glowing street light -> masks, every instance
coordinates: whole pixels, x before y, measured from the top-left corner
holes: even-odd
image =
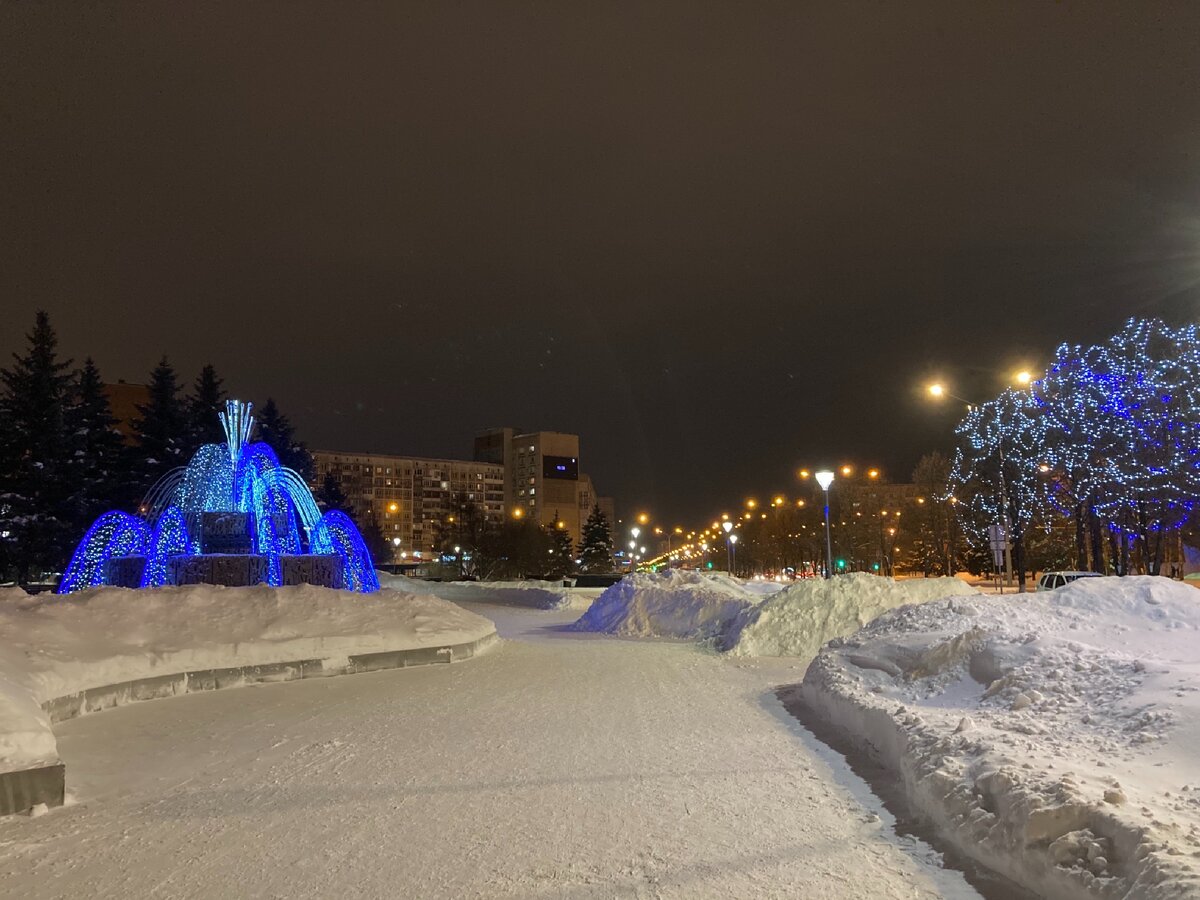
[[[827,549],[825,578],[829,580],[832,576],[832,550],[830,520],[829,490],[834,478],[834,472],[827,470],[815,473],[815,479],[825,495],[824,513]]]
[[[727,564],[731,577],[733,574],[733,546],[735,542],[735,538],[731,533],[734,526],[732,522],[727,520],[722,523],[722,528],[726,534],[727,538]]]

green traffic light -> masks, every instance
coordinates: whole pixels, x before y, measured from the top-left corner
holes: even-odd
[[[845,562],[843,559],[839,559],[838,561],[837,559],[837,567],[840,568],[845,568]]]

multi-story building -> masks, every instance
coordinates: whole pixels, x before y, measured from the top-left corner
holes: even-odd
[[[526,433],[513,428],[495,428],[482,433],[475,438],[474,461],[407,457],[381,454],[314,451],[314,491],[332,472],[361,526],[373,519],[393,547],[393,563],[430,556],[437,548],[439,538],[460,503],[474,504],[481,519],[496,524],[508,518],[526,518],[544,527],[562,527],[577,544],[591,510],[597,503],[614,523],[612,499],[597,496],[590,478],[579,471],[579,435],[547,431]]]
[[[611,499],[598,497],[590,478],[580,471],[580,443],[578,435],[549,431],[526,432],[506,427],[490,429],[478,435],[475,441],[475,456],[477,460],[503,465],[506,471],[505,500],[509,515],[529,518],[543,526],[557,526],[568,530],[574,542],[578,543],[591,508],[598,502],[613,521]]]
[[[318,488],[328,472],[334,475],[361,525],[373,519],[393,547],[393,562],[429,555],[436,550],[441,531],[460,503],[473,504],[481,517],[495,524],[505,517],[505,474],[503,466],[484,462],[407,457],[379,454],[314,451],[314,489]]]

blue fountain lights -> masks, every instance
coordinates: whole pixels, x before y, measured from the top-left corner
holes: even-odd
[[[228,442],[202,446],[188,464],[167,474],[150,491],[140,507],[142,518],[114,510],[99,517],[78,545],[57,592],[68,593],[109,583],[113,560],[145,560],[139,586],[156,587],[171,583],[170,559],[187,556],[205,556],[205,514],[231,513],[244,517],[250,553],[267,559],[267,583],[278,587],[284,582],[282,557],[306,554],[338,556],[345,588],[365,593],[380,589],[373,562],[354,523],[343,513],[334,510],[322,515],[306,483],[293,471],[282,466],[268,444],[249,442],[254,422],[250,404],[230,400],[220,417]]]

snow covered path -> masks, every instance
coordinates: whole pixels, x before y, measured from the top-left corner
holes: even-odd
[[[57,730],[76,804],[34,819],[18,817],[0,821],[0,896],[30,898],[100,896],[119,897],[614,897],[739,898],[762,897],[975,897],[958,873],[942,870],[921,847],[895,838],[887,814],[857,795],[851,778],[782,711],[770,686],[802,673],[723,659],[686,644],[633,642],[564,632],[577,613],[522,610],[471,604],[513,640],[467,663],[253,687],[137,704],[64,723]]]

